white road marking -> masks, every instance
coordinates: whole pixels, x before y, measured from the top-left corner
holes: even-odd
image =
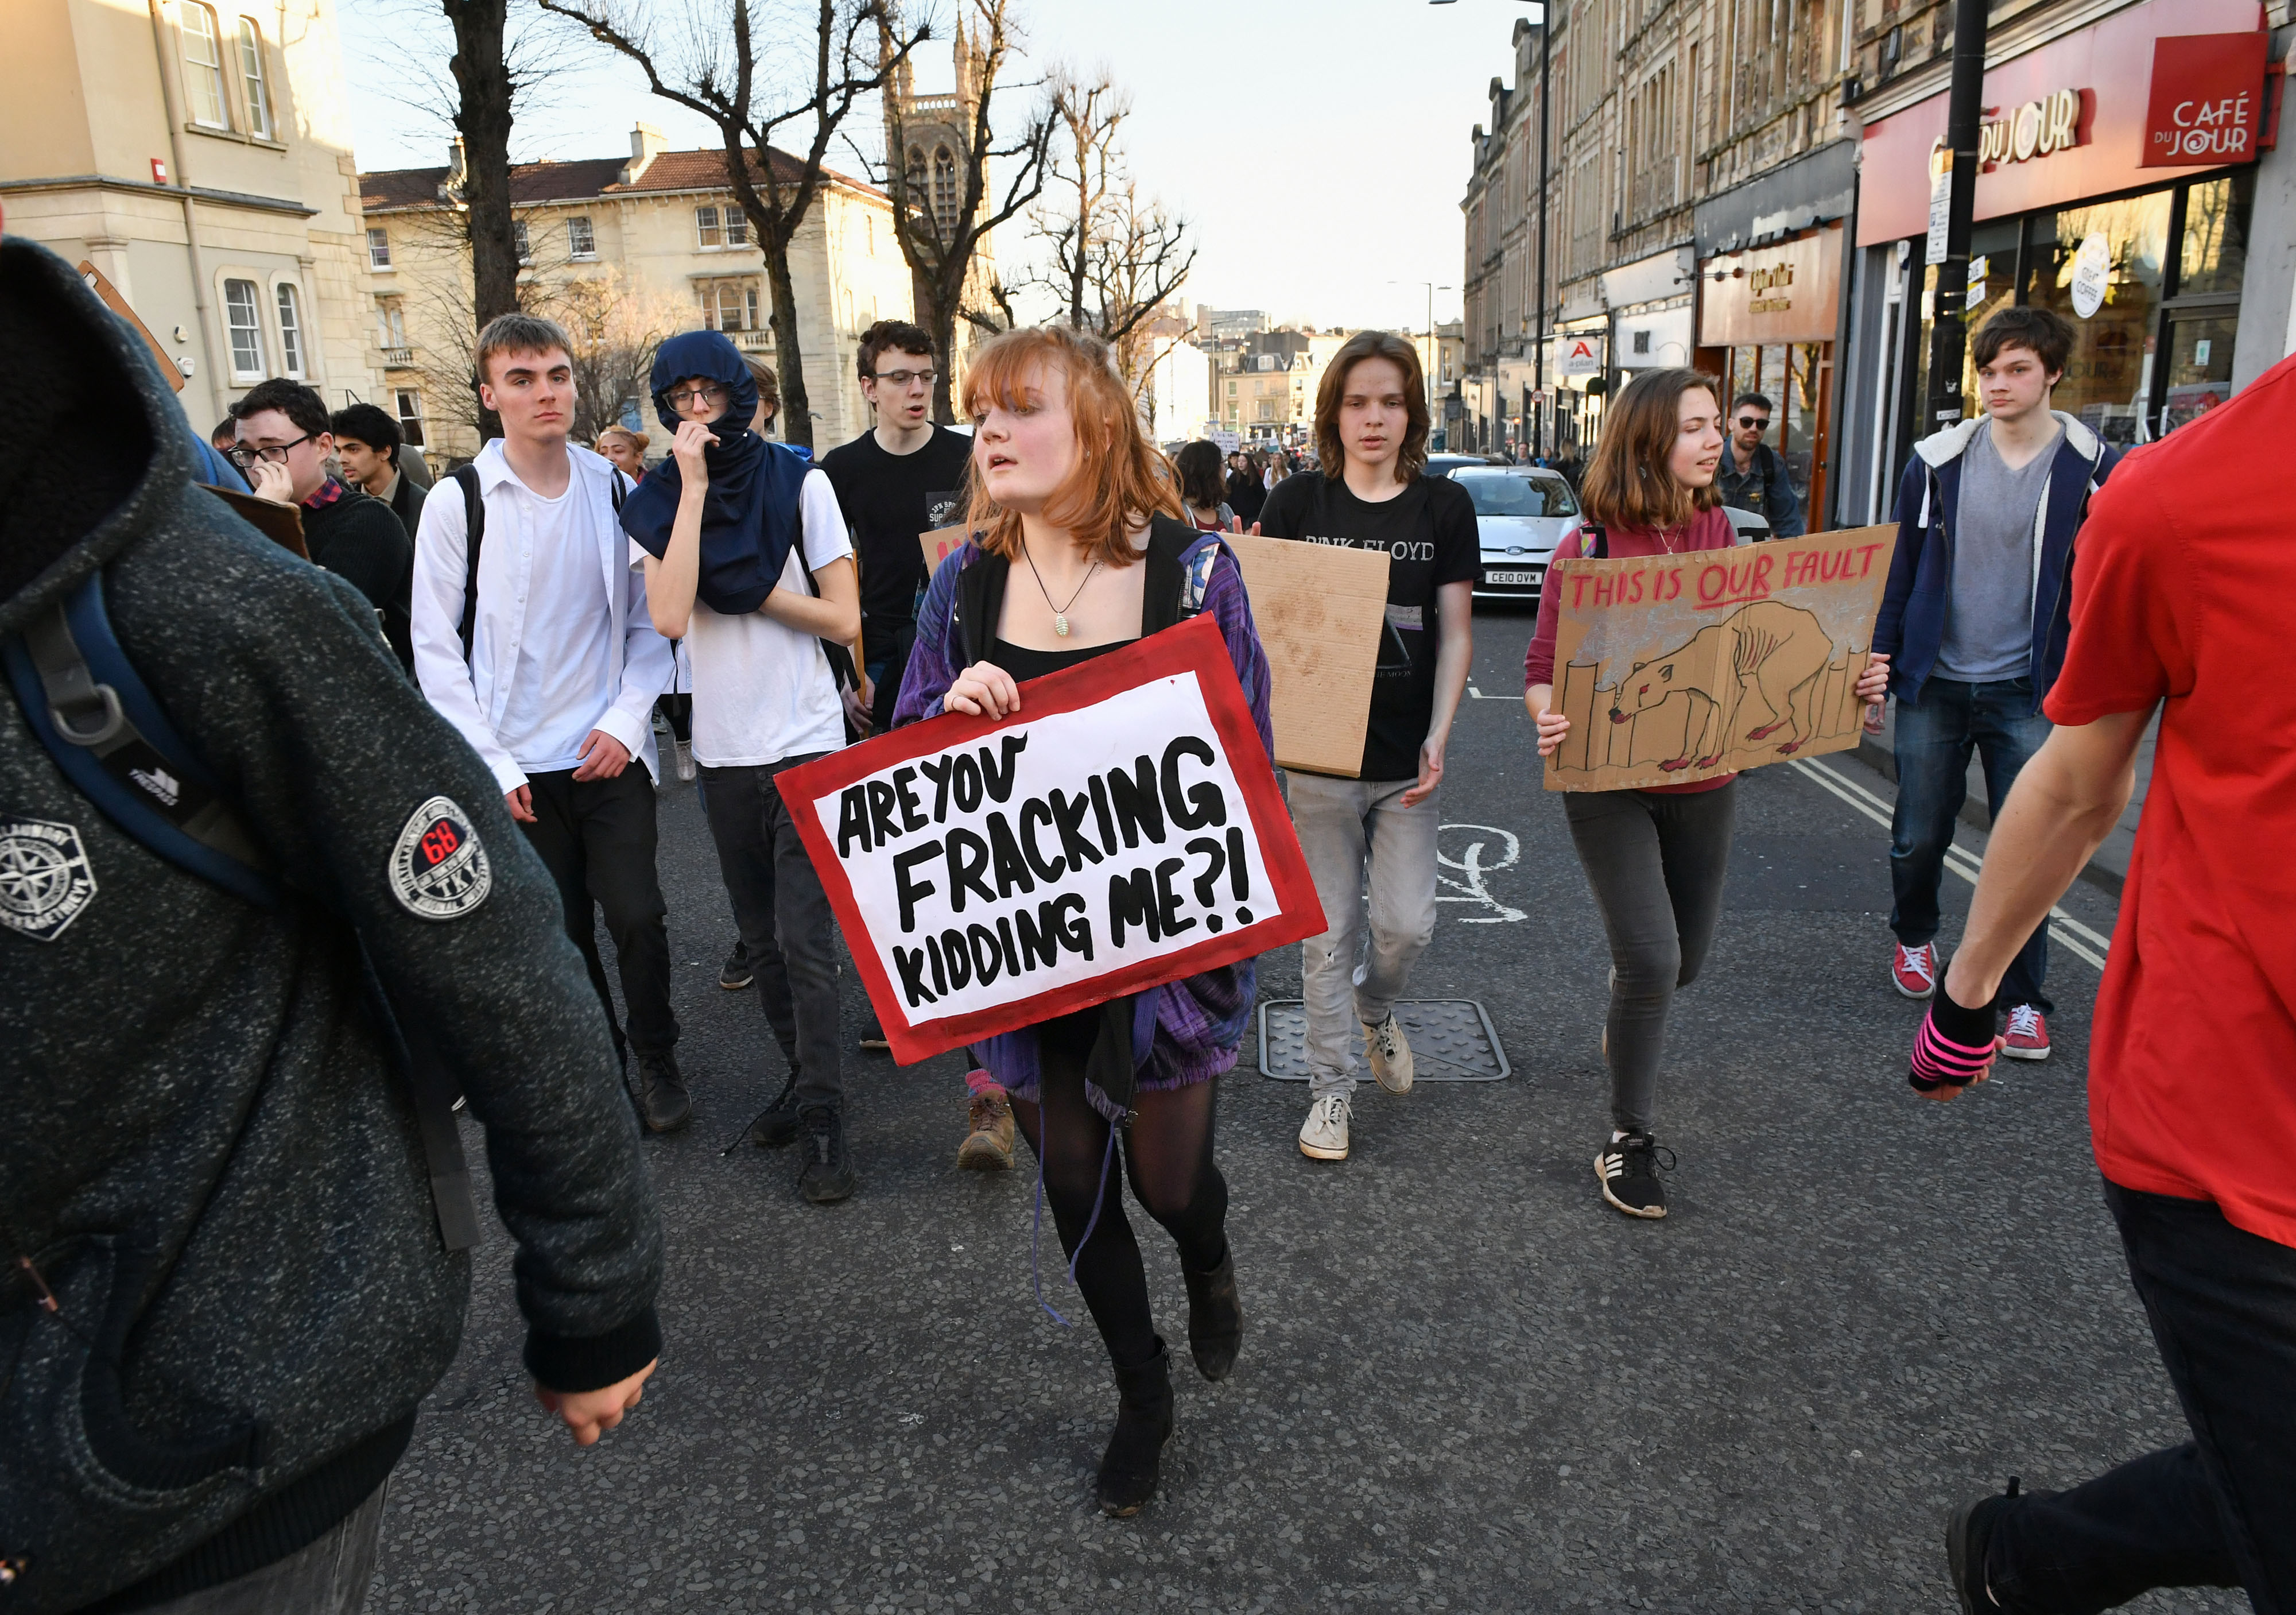
[[[1892,825],[1891,803],[1816,759],[1798,759],[1789,766],[1886,829]],[[2060,906],[2050,910],[2052,940],[2101,971],[2103,971],[2111,939],[2067,914]],[[1983,860],[1956,844],[1947,848],[1945,866],[1973,886],[1977,883]]]
[[[1520,857],[1520,842],[1514,833],[1488,825],[1444,824],[1439,826],[1439,834],[1455,831],[1470,832],[1499,838],[1504,848],[1497,861],[1488,865],[1481,862],[1486,842],[1479,839],[1468,846],[1461,862],[1444,857],[1439,845],[1437,858],[1440,867],[1461,872],[1465,879],[1457,881],[1439,873],[1439,883],[1461,896],[1438,896],[1436,902],[1479,904],[1494,911],[1488,914],[1463,918],[1463,923],[1520,922],[1528,917],[1525,912],[1499,902],[1484,886],[1484,874],[1516,865]]]

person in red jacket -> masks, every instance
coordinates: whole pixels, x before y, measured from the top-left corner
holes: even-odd
[[[2074,551],[2070,644],[2045,709],[2055,729],[2023,771],[1993,832],[1961,947],[1945,971],[1913,1053],[1913,1086],[1943,1101],[1987,1076],[1999,1045],[1989,1006],[2018,950],[2115,824],[2130,796],[2139,740],[2161,714],[2153,770],[2095,1013],[2088,1085],[2093,1146],[2136,1288],[2192,1437],[2069,1490],[1988,1497],[1957,1510],[1948,1526],[1948,1567],[1964,1611],[2048,1612],[2106,1610],[2159,1586],[2240,1586],[2264,1615],[2296,1609],[2296,861],[2290,737],[2296,736],[2296,685],[2279,674],[2296,571],[2284,465],[2286,422],[2296,406],[2296,359],[2289,359],[2207,416],[2132,455],[2095,500]]]

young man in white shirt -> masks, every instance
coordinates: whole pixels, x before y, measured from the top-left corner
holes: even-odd
[[[567,338],[554,323],[516,313],[495,319],[480,333],[476,357],[482,400],[501,417],[505,434],[425,502],[416,541],[412,617],[415,672],[425,695],[488,764],[514,817],[558,883],[568,935],[584,956],[611,1023],[613,1009],[594,941],[594,904],[602,908],[614,945],[640,1077],[639,1111],[650,1131],[672,1132],[688,1124],[692,1106],[673,1053],[680,1031],[670,1004],[665,906],[656,871],[655,752],[650,710],[670,677],[670,650],[648,615],[644,578],[632,564],[616,512],[627,483],[606,459],[567,441],[575,398]],[[472,565],[466,496],[474,481],[481,522],[477,565]]]
[[[666,341],[653,373],[657,407],[676,429],[671,462],[648,479],[642,501],[626,510],[626,526],[643,550],[649,610],[660,634],[684,641],[693,672],[693,751],[701,771],[704,808],[767,1017],[790,1065],[788,1082],[748,1135],[767,1148],[804,1143],[798,1191],[816,1205],[847,1199],[858,1185],[845,1139],[840,1071],[838,925],[775,777],[846,743],[844,707],[823,643],[849,645],[860,629],[858,585],[845,521],[827,477],[789,447],[762,440],[750,426],[758,384],[731,341],[717,332],[696,332]],[[777,542],[788,546],[777,569],[770,559]]]

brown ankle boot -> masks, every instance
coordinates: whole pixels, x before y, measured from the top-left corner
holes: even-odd
[[[1000,1086],[972,1094],[969,1107],[969,1132],[959,1151],[958,1162],[960,1168],[986,1171],[1008,1170],[1014,1165],[1014,1122],[1007,1095]]]

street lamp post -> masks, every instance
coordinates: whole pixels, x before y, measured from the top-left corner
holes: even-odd
[[[1426,290],[1426,311],[1430,363],[1425,366],[1423,381],[1427,395],[1427,406],[1431,422],[1436,406],[1435,391],[1437,370],[1439,359],[1439,346],[1432,316],[1432,294],[1435,290],[1453,290],[1449,285],[1431,283],[1412,283],[1407,281],[1390,280],[1387,284],[1422,284]]]

